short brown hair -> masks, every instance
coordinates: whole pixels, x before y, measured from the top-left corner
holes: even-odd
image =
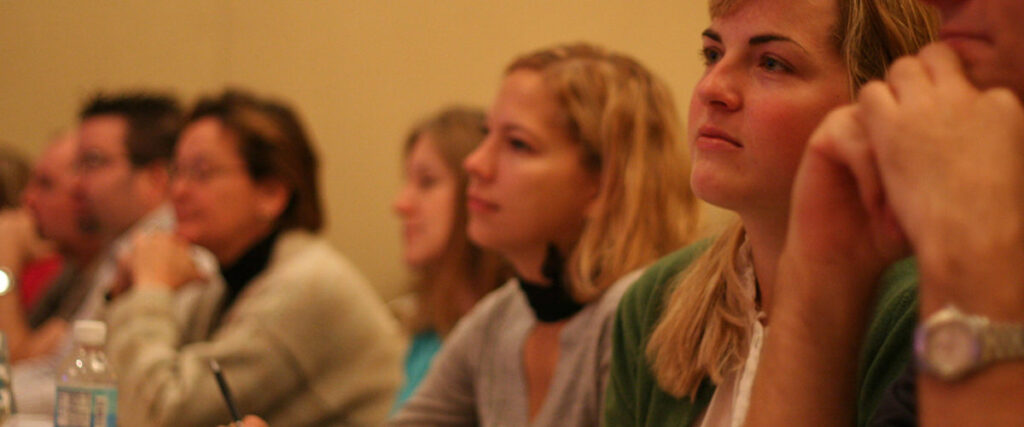
[[[115,94],[98,93],[89,100],[78,115],[81,121],[97,116],[110,115],[121,117],[128,123],[124,144],[128,159],[134,168],[139,168],[148,166],[157,162],[168,163],[172,160],[175,145],[182,126],[182,110],[176,99],[171,95],[152,92],[126,92]]]
[[[218,120],[238,138],[238,149],[250,177],[255,180],[273,179],[282,182],[291,192],[288,204],[277,221],[277,227],[283,230],[297,228],[316,232],[324,225],[317,179],[318,161],[310,141],[298,117],[290,107],[279,101],[264,99],[240,90],[230,89],[217,96],[200,99],[188,115],[186,123],[192,123],[201,119],[211,117]]]

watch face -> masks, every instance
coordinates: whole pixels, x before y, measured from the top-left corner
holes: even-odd
[[[923,352],[924,359],[932,369],[941,375],[948,376],[957,376],[977,365],[980,355],[980,341],[971,328],[965,323],[952,321],[934,325],[925,338]]]

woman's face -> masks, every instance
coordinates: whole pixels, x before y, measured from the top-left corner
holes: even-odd
[[[508,258],[521,274],[532,274],[531,269],[538,269],[548,244],[553,243],[564,249],[573,244],[582,230],[586,213],[596,196],[599,185],[598,174],[584,170],[580,145],[569,138],[565,114],[539,72],[520,69],[511,73],[505,78],[487,120],[488,136],[464,163],[470,177],[468,196],[469,219],[468,230],[471,239],[481,246],[495,250]]]
[[[175,159],[175,171],[172,183],[172,202],[176,213],[178,233],[189,241],[207,248],[223,263],[232,261],[269,230],[280,211],[277,192],[271,191],[251,178],[239,153],[235,135],[214,118],[203,118],[185,127],[176,148]]]
[[[749,0],[739,4],[731,13],[713,19],[710,27],[704,31],[702,55],[706,63],[706,71],[696,86],[691,100],[688,131],[693,161],[691,184],[697,196],[711,203],[741,213],[761,212],[778,215],[787,213],[791,186],[807,139],[828,111],[850,100],[846,68],[830,38],[839,12],[834,0]]]
[[[407,154],[404,165],[404,184],[393,204],[394,210],[402,221],[402,234],[404,246],[404,258],[406,263],[414,267],[423,267],[438,260],[444,252],[453,231],[456,210],[456,202],[459,189],[456,173],[445,162],[440,152],[429,135],[423,134],[418,137]]]

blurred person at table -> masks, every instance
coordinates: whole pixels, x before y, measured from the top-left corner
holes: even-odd
[[[317,159],[298,117],[286,105],[238,91],[227,91],[219,96],[201,99],[189,115],[175,150],[171,196],[178,222],[175,234],[156,232],[136,237],[132,252],[122,264],[131,287],[111,303],[107,318],[109,326],[108,354],[119,375],[120,419],[127,426],[217,425],[230,417],[207,362],[218,360],[241,411],[260,416],[279,426],[379,425],[391,406],[400,377],[399,360],[403,348],[397,325],[364,277],[318,233],[323,221],[317,181]],[[189,244],[205,247],[216,257],[227,285],[225,293],[200,300],[193,323],[209,325],[205,334],[179,341],[182,331],[171,312],[173,297],[180,286],[198,276]]]
[[[0,268],[4,268],[11,276],[12,286],[6,291],[15,295],[8,299],[19,301],[17,309],[23,312],[29,311],[38,297],[60,270],[61,259],[53,244],[40,236],[33,230],[32,217],[23,207],[23,195],[30,179],[31,169],[26,157],[19,151],[5,143],[0,143],[0,236],[7,236],[0,244]],[[16,345],[12,350],[12,357],[18,357],[18,350]],[[3,308],[15,309],[14,305]]]
[[[468,176],[461,164],[485,137],[485,113],[480,110],[462,107],[453,107],[444,110],[415,126],[406,139],[404,146],[404,184],[394,202],[394,211],[402,219],[403,254],[405,262],[417,273],[410,316],[405,316],[407,331],[413,334],[411,346],[405,358],[405,378],[396,403],[396,409],[412,394],[427,371],[442,341],[459,319],[471,309],[480,298],[503,283],[512,275],[499,256],[472,243],[467,236],[466,188]]]
[[[152,91],[126,91],[113,93],[98,93],[84,104],[79,114],[73,185],[74,217],[81,229],[101,240],[103,247],[95,260],[95,270],[82,282],[83,291],[69,320],[102,318],[106,294],[120,282],[118,275],[118,259],[131,243],[132,236],[154,229],[169,229],[174,223],[173,213],[167,201],[168,189],[168,166],[181,123],[181,113],[178,103],[172,96]],[[49,413],[53,411],[56,367],[72,347],[70,334],[64,334],[54,352],[45,356],[25,360],[13,367],[13,386],[19,409],[31,413]],[[188,298],[182,298],[175,311],[180,319],[187,319],[191,304]],[[191,298],[202,292],[205,288],[191,286],[183,295]]]
[[[52,353],[68,331],[68,323],[83,301],[88,289],[87,285],[97,264],[93,262],[101,247],[101,241],[96,235],[80,228],[75,215],[74,185],[76,177],[74,163],[78,148],[77,135],[73,132],[64,132],[52,140],[42,153],[31,170],[28,182],[22,194],[23,208],[0,212],[0,233],[4,238],[0,243],[0,264],[11,271],[17,277],[24,266],[17,286],[11,289],[22,298],[21,308],[13,306],[14,297],[0,296],[0,328],[7,334],[12,361],[16,362]],[[56,274],[30,279],[26,277],[33,265],[41,265],[54,269]],[[44,292],[27,305],[24,299],[32,280],[38,281],[36,292]],[[56,250],[53,254],[35,249],[42,245],[41,238],[51,242]]]

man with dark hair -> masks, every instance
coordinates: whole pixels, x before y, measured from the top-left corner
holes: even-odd
[[[78,162],[80,175],[79,196],[82,207],[80,217],[85,227],[97,229],[101,234],[111,239],[126,231],[139,220],[154,212],[165,202],[168,192],[168,169],[182,118],[182,112],[175,99],[162,95],[133,93],[113,96],[101,94],[92,99],[80,113],[80,133],[81,143]]]

